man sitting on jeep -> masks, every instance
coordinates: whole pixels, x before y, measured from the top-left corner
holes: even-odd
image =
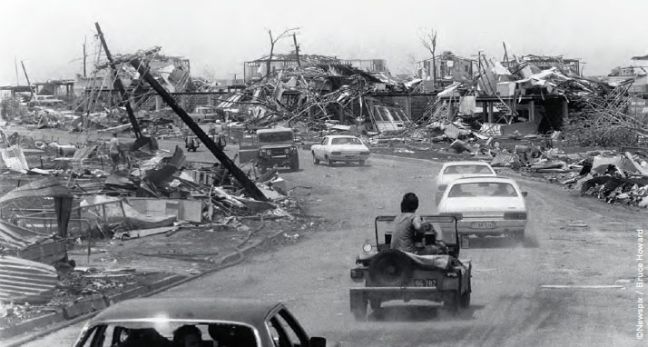
[[[395,225],[390,247],[401,251],[423,255],[438,254],[447,254],[447,246],[441,241],[436,240],[438,235],[430,223],[423,222],[416,212],[419,203],[418,198],[415,194],[410,192],[404,195],[401,202],[401,214],[397,216],[394,221]],[[430,242],[425,242],[427,237],[431,238]]]

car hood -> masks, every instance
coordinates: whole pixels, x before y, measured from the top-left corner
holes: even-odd
[[[442,200],[439,206],[439,213],[472,212],[526,212],[526,207],[523,198],[501,197],[457,197],[455,198],[446,198]]]

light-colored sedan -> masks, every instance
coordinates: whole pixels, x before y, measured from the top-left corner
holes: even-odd
[[[486,236],[495,235],[507,235],[519,240],[523,239],[526,226],[528,213],[525,200],[526,192],[522,192],[516,182],[512,178],[483,176],[485,177],[470,177],[458,179],[449,184],[443,194],[438,206],[438,214],[446,214],[461,215],[462,219],[458,224],[459,234],[463,236],[468,235]]]
[[[352,162],[357,162],[361,165],[364,165],[370,154],[370,151],[366,145],[357,137],[348,135],[330,135],[324,137],[320,143],[312,146],[311,151],[313,159],[313,163],[316,165],[325,160],[330,166],[335,162],[343,162],[347,163]]]
[[[438,204],[448,184],[459,178],[475,176],[496,176],[496,172],[494,170],[488,163],[480,161],[453,161],[444,163],[436,178],[436,185],[437,189],[435,202]]]

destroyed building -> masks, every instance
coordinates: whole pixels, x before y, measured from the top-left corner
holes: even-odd
[[[265,56],[251,61],[244,62],[244,82],[258,81],[268,75],[267,66],[268,60],[270,60],[270,75],[274,75],[280,71],[297,67],[303,64],[304,67],[325,64],[339,64],[342,62],[336,57],[311,54],[310,55],[290,53],[292,54],[273,54],[271,60],[269,56]]]
[[[434,58],[430,58],[417,62],[418,77],[426,81],[436,81],[437,86],[444,87],[449,85],[456,81],[461,82],[473,80],[476,60],[458,56],[448,50]],[[436,71],[433,71],[433,65],[436,65]],[[433,90],[432,87],[427,89]],[[435,64],[432,63],[435,59]]]

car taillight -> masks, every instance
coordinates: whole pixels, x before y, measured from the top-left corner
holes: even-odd
[[[335,155],[341,155],[341,152],[333,152],[330,154]]]
[[[523,220],[527,219],[527,213],[525,212],[508,212],[504,213],[504,219],[515,220]]]
[[[350,277],[353,279],[362,279],[364,276],[364,271],[361,269],[360,269],[354,268],[356,269],[351,269],[350,273]]]

